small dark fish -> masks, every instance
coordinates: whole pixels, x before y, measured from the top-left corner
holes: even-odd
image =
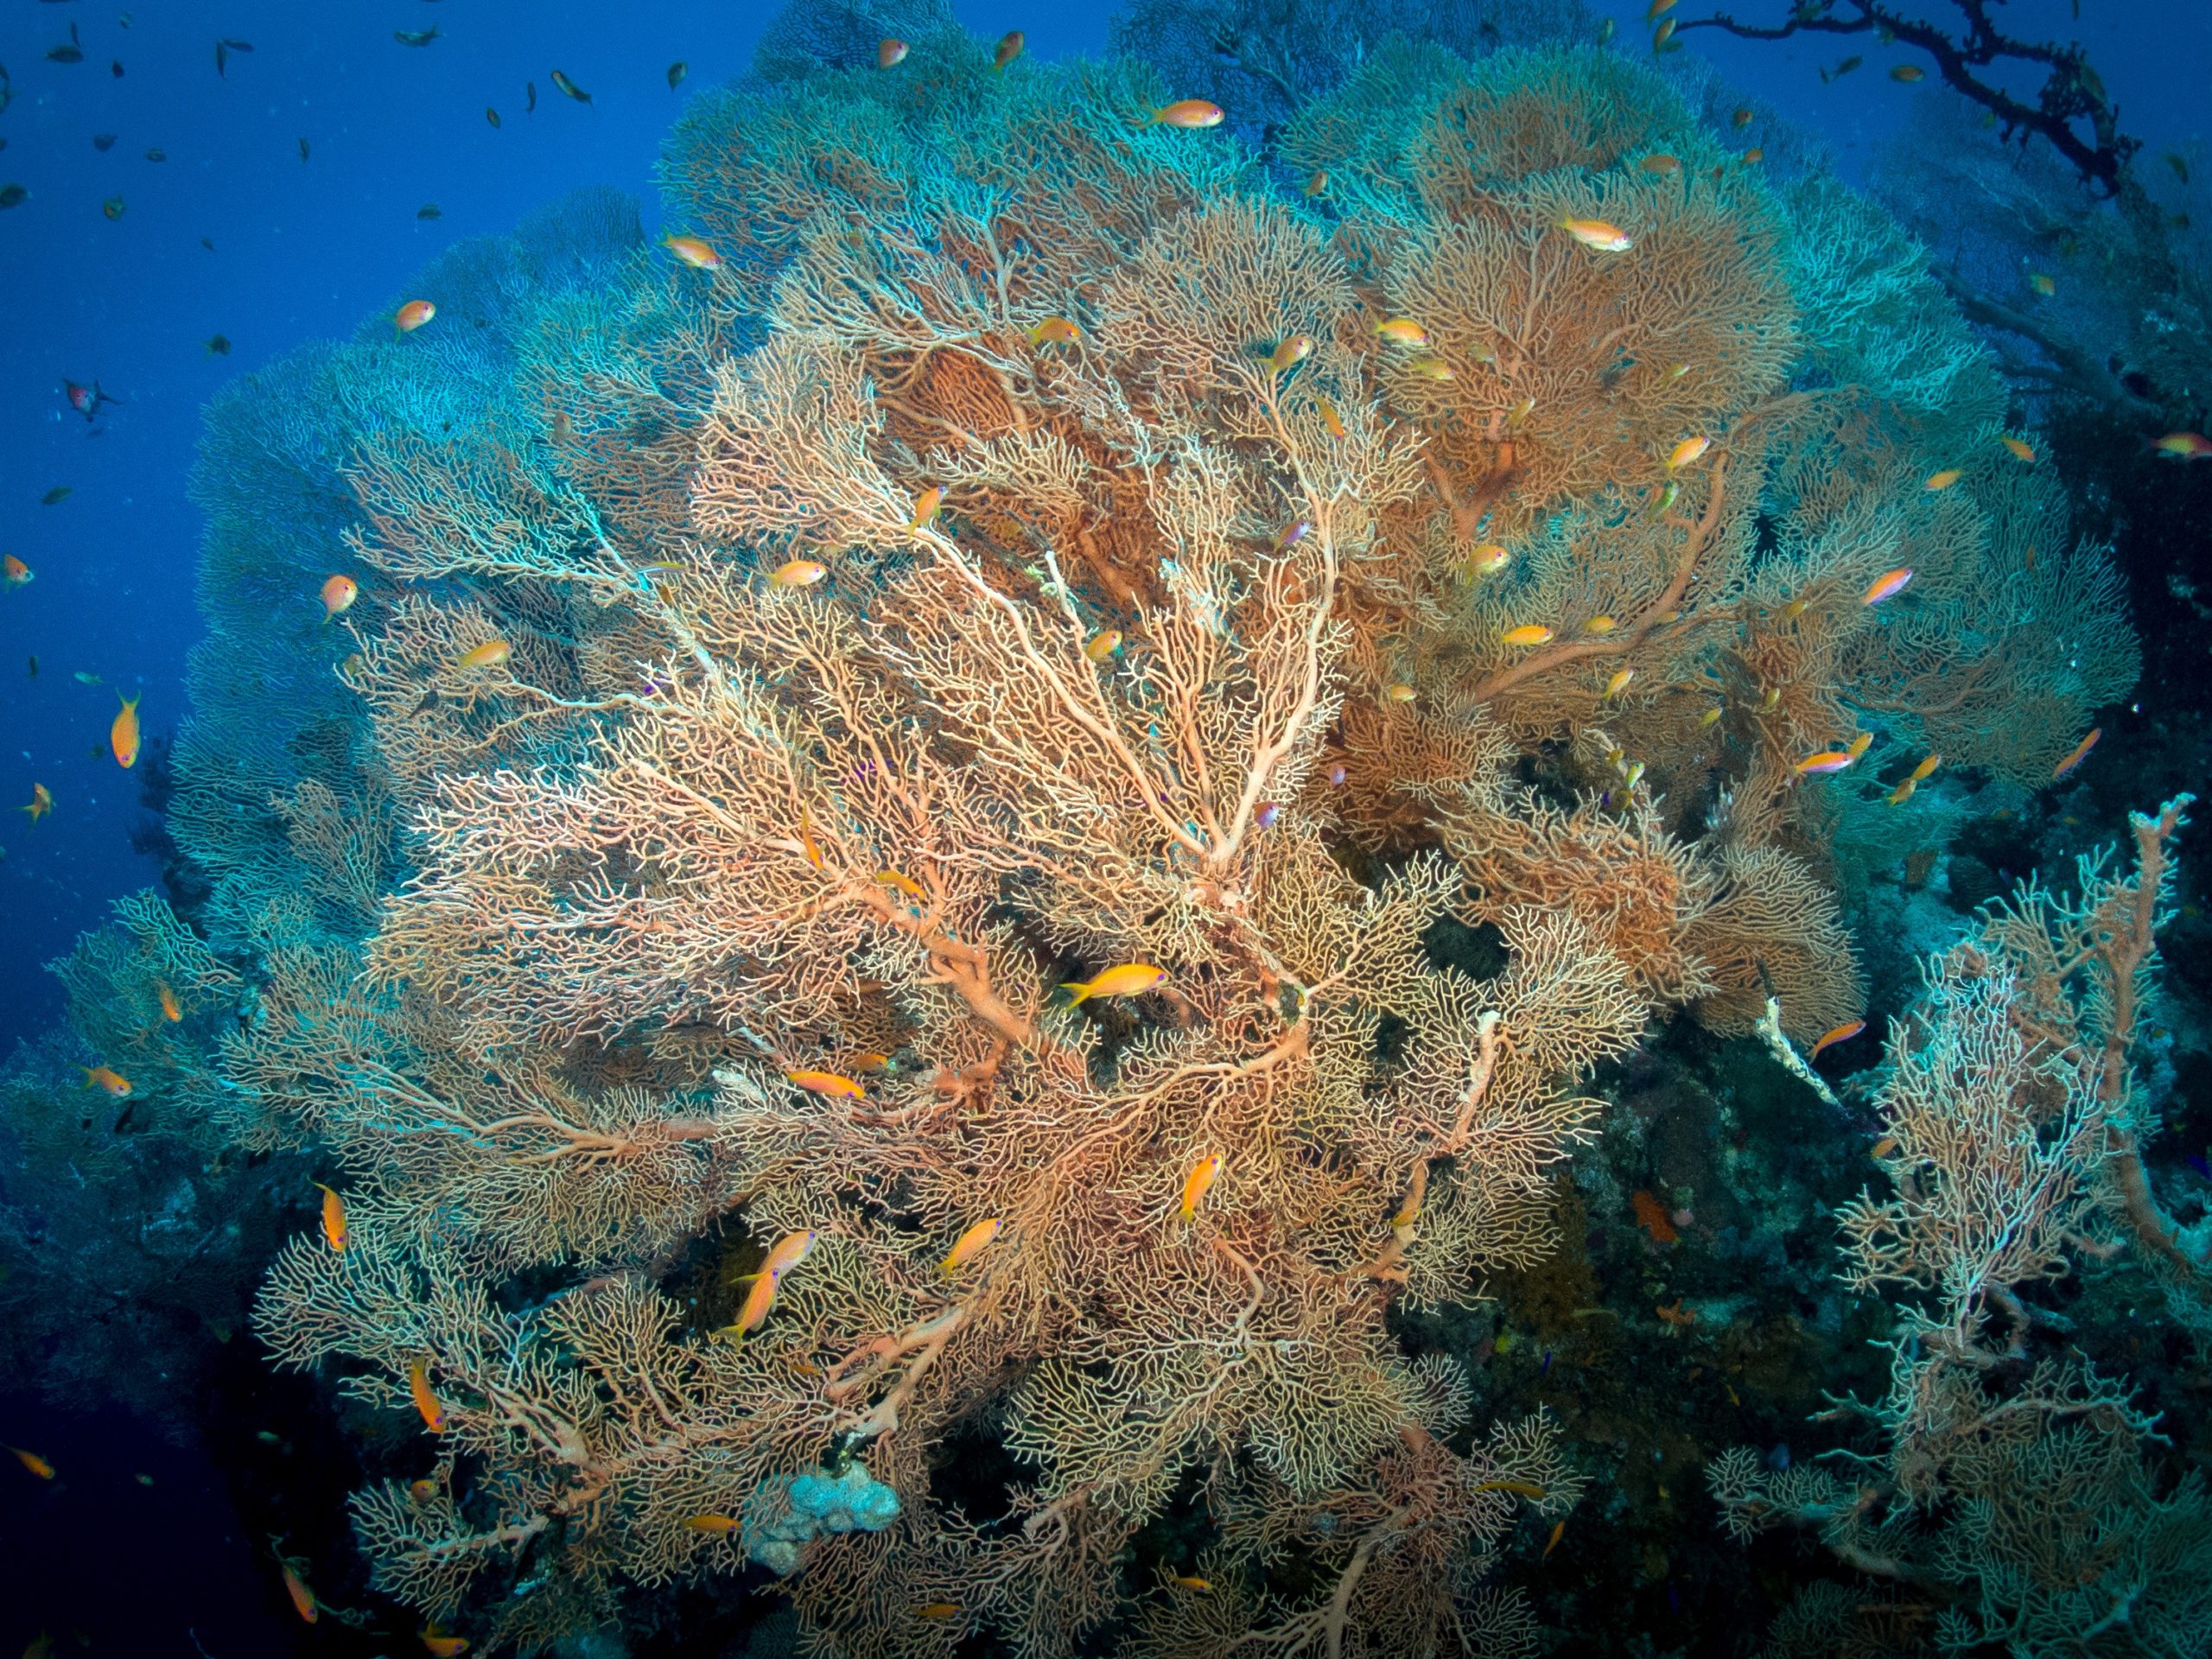
[[[4,136],[0,136],[0,150],[3,150],[6,149],[8,141]]]
[[[592,102],[591,96],[578,86],[562,71],[556,69],[550,72],[550,77],[556,88],[566,96],[575,101],[588,105]]]
[[[214,47],[214,60],[219,77],[226,77],[226,67],[228,56],[228,48],[225,43],[219,41]]]
[[[301,162],[304,163],[308,161],[310,154],[310,146],[308,139],[302,136],[298,140],[298,150]]]
[[[111,79],[124,79],[124,70],[119,60],[111,60]]]
[[[418,220],[435,220],[442,217],[442,211],[436,203],[426,203],[417,210],[416,216]]]
[[[122,196],[107,198],[103,203],[102,210],[105,216],[111,221],[119,220],[126,212],[126,203]]]
[[[204,343],[207,354],[218,356],[226,356],[231,353],[232,344],[226,336],[217,334]]]
[[[45,55],[48,60],[64,64],[73,64],[83,61],[84,55],[79,47],[74,44],[61,44],[50,48]]]
[[[485,112],[486,118],[489,125],[497,130],[502,125],[501,119],[496,108],[486,106]]]
[[[158,148],[149,148],[144,153],[144,159],[149,162],[158,163],[166,162],[167,158],[165,151]]]
[[[200,243],[205,250],[212,253],[215,251],[214,245],[210,238],[202,237]]]
[[[525,111],[526,114],[534,112],[537,102],[537,93],[534,81],[526,82],[526,92],[527,99]]]
[[[1540,1378],[1548,1377],[1554,1358],[1553,1351],[1548,1349],[1543,1353],[1540,1370]]]
[[[16,207],[29,200],[30,192],[19,183],[12,182],[0,187],[0,209]]]
[[[56,505],[67,498],[73,492],[72,486],[57,486],[51,488],[41,497],[41,505]]]
[[[219,43],[233,52],[251,54],[254,51],[253,46],[249,42],[235,38],[225,38]]]
[[[670,65],[666,73],[666,79],[671,90],[675,90],[688,75],[688,61],[677,60]]]
[[[417,31],[395,30],[393,37],[399,44],[412,48],[425,48],[440,37],[440,31],[435,25],[428,29]]]
[[[35,654],[31,654],[28,659],[27,677],[36,678],[39,672],[39,659]]]
[[[96,150],[102,153],[111,150],[118,141],[116,134],[96,134],[92,138],[92,143]]]

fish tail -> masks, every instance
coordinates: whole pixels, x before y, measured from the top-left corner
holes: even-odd
[[[1059,988],[1072,993],[1069,1004],[1071,1007],[1079,1005],[1090,995],[1090,986],[1081,982],[1066,982],[1060,985]]]

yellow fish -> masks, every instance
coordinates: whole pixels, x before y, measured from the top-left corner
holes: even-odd
[[[1179,1586],[1200,1592],[1209,1592],[1212,1587],[1209,1580],[1195,1575],[1176,1575],[1172,1581]]]
[[[2054,279],[2047,274],[2040,272],[2031,272],[2027,279],[2030,288],[2037,295],[2044,297],[2055,296],[2056,287]]]
[[[912,515],[906,528],[911,531],[918,531],[929,525],[936,518],[944,500],[946,493],[943,486],[932,486],[922,493],[916,499]]]
[[[1464,561],[1464,567],[1471,575],[1478,577],[1488,576],[1503,569],[1510,561],[1510,552],[1503,544],[1491,543],[1478,545],[1471,550]]]
[[[1399,683],[1389,685],[1386,690],[1384,695],[1389,701],[1400,703],[1409,703],[1414,700],[1417,694],[1410,684]]]
[[[1182,1219],[1187,1222],[1193,1219],[1198,1207],[1219,1174],[1224,1160],[1221,1154],[1214,1154],[1202,1158],[1189,1173],[1182,1189],[1179,1213]]]
[[[112,1098],[119,1100],[130,1098],[134,1090],[131,1082],[109,1067],[103,1065],[93,1068],[78,1067],[86,1078],[86,1087],[96,1087]]]
[[[2037,459],[2036,451],[2024,442],[2008,435],[2000,436],[2000,443],[2012,454],[2024,463],[2034,464]]]
[[[998,1217],[989,1217],[976,1223],[966,1229],[955,1243],[940,1266],[940,1273],[949,1277],[992,1243],[1001,1230],[1001,1223]]]
[[[1853,738],[1847,746],[1846,751],[1854,760],[1865,754],[1873,740],[1872,733],[1862,732]]]
[[[1325,429],[1334,439],[1343,439],[1347,435],[1346,428],[1336,406],[1325,397],[1317,397],[1317,405]]]
[[[458,666],[467,669],[479,669],[499,665],[508,661],[512,654],[512,645],[503,639],[493,639],[471,649],[458,658]]]
[[[783,1273],[796,1266],[810,1254],[818,1235],[812,1230],[804,1230],[784,1235],[770,1249],[763,1260],[759,1274],[772,1278],[780,1278]]]
[[[49,1462],[37,1454],[24,1449],[10,1446],[5,1448],[35,1478],[43,1481],[50,1481],[55,1478],[55,1471]]]
[[[1398,316],[1374,325],[1373,334],[1395,344],[1415,347],[1426,346],[1428,339],[1426,330],[1416,320]]]
[[[793,588],[811,585],[823,580],[828,575],[828,568],[823,562],[795,557],[781,565],[770,574],[769,582],[780,588]]]
[[[1531,647],[1541,645],[1553,640],[1554,631],[1544,625],[1532,623],[1514,627],[1505,632],[1502,637],[1503,643],[1517,647]]]
[[[901,872],[894,870],[882,870],[874,873],[872,878],[874,882],[891,887],[918,903],[925,902],[927,894],[920,884]]]
[[[1632,239],[1618,227],[1605,220],[1591,219],[1564,218],[1558,221],[1558,227],[1567,231],[1575,240],[1595,251],[1608,252],[1626,251],[1633,246]]]
[[[1583,625],[1583,632],[1592,635],[1605,635],[1613,631],[1617,626],[1616,619],[1610,615],[1602,613],[1587,619]]]
[[[1287,336],[1274,347],[1269,357],[1270,366],[1278,373],[1286,372],[1312,354],[1316,343],[1310,334],[1300,333]]]
[[[1055,315],[1044,319],[1030,329],[1027,337],[1033,346],[1040,346],[1046,344],[1073,344],[1081,339],[1081,332],[1077,326],[1065,317]]]
[[[470,1643],[466,1637],[439,1633],[433,1625],[419,1633],[419,1639],[426,1649],[436,1659],[457,1659],[468,1649]]]
[[[1413,359],[1406,365],[1407,372],[1417,378],[1440,383],[1452,381],[1457,376],[1448,363],[1439,358],[1427,356]]]
[[[1910,784],[1916,785],[1933,774],[1942,764],[1942,755],[1937,753],[1931,753],[1916,766],[1905,781]]]
[[[1108,969],[1088,982],[1063,983],[1059,988],[1074,994],[1068,1006],[1074,1007],[1092,997],[1116,997],[1141,995],[1162,982],[1167,976],[1165,969],[1146,963],[1125,963]]]
[[[1932,493],[1946,490],[1957,482],[1964,474],[1961,468],[1946,468],[1930,474],[1924,482],[1924,489]]]
[[[1666,463],[1670,471],[1689,465],[1700,458],[1710,448],[1711,441],[1709,437],[1700,435],[1684,438],[1673,447]]]
[[[1315,199],[1325,195],[1330,184],[1330,175],[1326,169],[1318,169],[1311,175],[1303,188],[1303,194],[1308,199]]]
[[[742,1524],[741,1521],[729,1516],[714,1513],[705,1513],[689,1516],[681,1523],[686,1529],[725,1535],[741,1531]]]
[[[183,1017],[180,1003],[170,988],[163,982],[156,981],[156,986],[159,1005],[165,1020],[172,1023],[181,1022]]]
[[[1610,700],[1617,697],[1634,678],[1636,671],[1633,668],[1624,667],[1615,672],[1609,681],[1603,694],[1605,699]]]
[[[1707,709],[1700,717],[1698,723],[1700,728],[1708,728],[1716,723],[1721,717],[1724,709],[1717,706]]]

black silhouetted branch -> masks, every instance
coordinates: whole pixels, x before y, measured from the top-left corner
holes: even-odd
[[[2008,140],[2017,133],[2040,135],[2074,166],[2084,180],[2109,194],[2121,194],[2125,169],[2141,143],[2118,131],[2117,114],[2079,43],[2063,46],[2020,41],[2002,33],[1988,18],[1989,0],[1953,0],[1965,27],[1957,34],[1874,0],[1799,0],[1787,21],[1773,25],[1746,24],[1726,14],[1681,22],[1678,32],[1711,26],[1746,39],[1778,40],[1803,33],[1848,35],[1873,33],[1920,49],[1934,60],[1945,84],[1996,115]],[[2024,101],[1984,77],[1992,65],[2041,63],[2047,72],[2034,104]],[[2087,121],[2094,141],[2085,140],[2075,124]]]

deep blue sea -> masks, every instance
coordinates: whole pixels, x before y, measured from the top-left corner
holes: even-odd
[[[10,96],[0,120],[0,181],[29,194],[0,215],[0,550],[29,566],[33,580],[0,592],[0,1054],[56,1023],[64,999],[46,969],[117,899],[157,880],[145,791],[157,767],[119,770],[107,747],[119,696],[136,698],[152,761],[185,711],[200,520],[186,492],[204,407],[221,387],[310,340],[342,338],[408,297],[409,275],[460,239],[498,232],[577,186],[609,185],[638,197],[650,240],[664,231],[655,162],[686,100],[744,73],[770,10],[742,0],[0,0],[0,57]],[[386,1650],[334,1625],[300,1625],[270,1582],[267,1549],[232,1503],[238,1458],[266,1456],[260,1482],[346,1452],[337,1431],[262,1447],[178,1444],[119,1408],[88,1398],[76,1414],[24,1396],[0,1398],[0,1443],[37,1446],[64,1478],[36,1485],[0,1466],[0,1653],[52,1632],[54,1653],[208,1659]],[[2204,140],[2212,79],[2212,3],[2165,0],[1978,0],[2012,34],[2086,45],[2127,132],[2212,166]],[[1864,184],[1914,101],[1948,94],[1864,73],[1824,82],[1820,69],[1846,50],[1831,41],[1745,41],[1702,30],[1683,38],[1732,84],[1780,108],[1832,147],[1843,177]],[[958,21],[985,41],[1018,27],[1039,58],[1104,50],[1111,8],[1103,0],[953,0]],[[311,1418],[298,1378],[276,1380],[245,1357],[223,1371],[246,1414],[262,1389],[292,1423]],[[1644,0],[1590,0],[1630,41],[1646,27]],[[89,422],[68,405],[64,382],[96,385],[111,401]],[[1741,20],[1785,14],[1789,0],[1726,0]],[[1906,12],[1955,23],[1951,0],[1904,0]],[[38,785],[54,799],[42,822],[16,812]],[[555,92],[556,69],[591,93],[588,105]],[[1653,1651],[1731,1651],[1680,1636]],[[402,45],[393,31],[435,29],[429,45]],[[74,40],[81,61],[54,61],[53,49]],[[1681,19],[1716,10],[1683,0]]]

